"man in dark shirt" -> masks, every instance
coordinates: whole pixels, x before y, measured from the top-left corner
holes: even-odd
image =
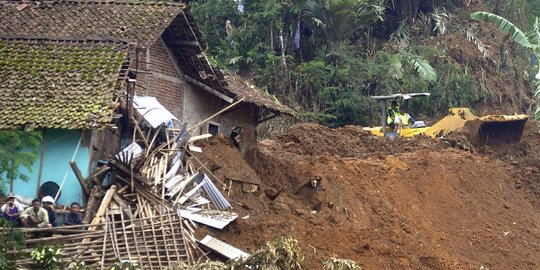
[[[79,203],[75,202],[74,201],[71,205],[70,212],[65,216],[64,221],[64,225],[77,225],[82,224],[82,222],[83,218],[81,213],[79,212],[80,208]]]

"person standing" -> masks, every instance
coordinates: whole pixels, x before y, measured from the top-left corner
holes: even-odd
[[[35,198],[32,202],[32,206],[24,210],[20,215],[21,220],[21,224],[25,227],[37,227],[39,228],[50,227],[48,213],[45,209],[41,207],[40,200]]]

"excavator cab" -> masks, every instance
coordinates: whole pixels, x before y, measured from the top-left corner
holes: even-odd
[[[371,96],[372,99],[378,100],[381,105],[381,110],[382,114],[381,121],[382,125],[379,127],[375,127],[363,128],[369,131],[376,136],[393,137],[401,136],[402,137],[410,137],[415,136],[421,134],[430,127],[425,127],[425,123],[413,123],[409,126],[400,128],[397,132],[392,130],[387,124],[387,116],[388,102],[394,100],[400,99],[404,101],[408,100],[415,97],[423,97],[430,96],[430,93],[410,93],[406,94],[396,94],[385,96]]]

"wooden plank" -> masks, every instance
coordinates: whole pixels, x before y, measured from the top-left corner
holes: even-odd
[[[231,103],[233,102],[233,98],[232,98],[205,84],[188,75],[185,75],[185,77],[186,81],[187,81],[197,86],[198,86],[204,90],[209,92],[220,98],[229,103]]]
[[[80,170],[77,165],[75,161],[71,160],[69,163],[73,171],[83,190],[86,198],[83,199],[86,201],[88,196],[90,193],[90,191]]]
[[[132,174],[131,173],[131,169],[120,162],[114,159],[113,159],[110,161],[112,165],[113,165],[128,175]],[[147,179],[143,176],[137,173],[135,173],[133,177],[139,181],[147,185],[152,185],[152,182]],[[127,183],[129,184],[132,182],[130,181]]]
[[[101,219],[104,215],[113,197],[113,195],[116,191],[116,185],[111,185],[110,189],[108,190],[107,191],[96,214],[91,223],[91,224],[95,224],[100,223]],[[83,244],[88,242],[89,240],[90,242],[90,238],[84,238],[82,242]],[[91,227],[87,230],[90,231],[95,231],[97,227]]]

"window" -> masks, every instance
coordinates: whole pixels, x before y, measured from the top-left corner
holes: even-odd
[[[209,122],[208,127],[208,133],[209,133],[214,136],[218,134],[220,130],[220,124],[218,123],[213,122]]]

